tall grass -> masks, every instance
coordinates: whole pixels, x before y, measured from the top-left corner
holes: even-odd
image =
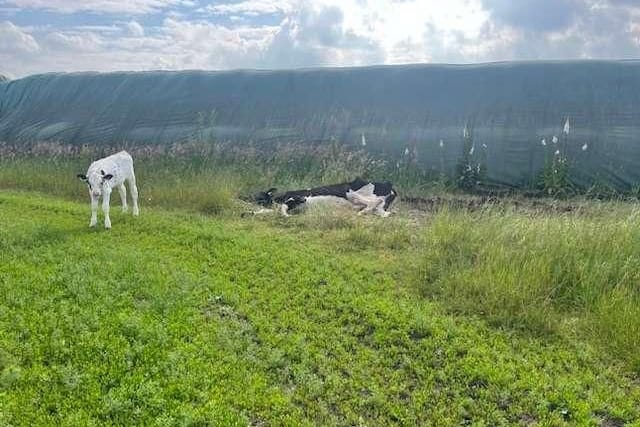
[[[375,158],[363,151],[352,151],[339,144],[315,145],[278,144],[268,147],[258,147],[251,145],[236,146],[219,144],[186,143],[172,146],[139,146],[125,147],[133,156],[142,203],[149,206],[176,207],[196,210],[207,213],[219,213],[232,208],[238,197],[273,187],[283,190],[351,180],[358,176],[372,179],[392,181],[402,194],[423,194],[428,182],[433,183],[424,172],[405,164],[398,164]],[[53,144],[40,144],[19,148],[0,145],[0,188],[35,190],[77,200],[86,197],[83,184],[74,177],[85,170],[93,160],[118,151],[124,147],[72,147]]]
[[[480,213],[440,212],[427,229],[421,287],[425,294],[443,298],[454,311],[481,315],[494,324],[541,334],[586,334],[632,365],[636,370],[640,370],[640,356],[637,351],[640,344],[640,224],[637,209],[610,203],[610,211],[592,215],[532,215],[491,210]]]

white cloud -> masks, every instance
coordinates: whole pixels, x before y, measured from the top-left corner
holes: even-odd
[[[0,53],[28,54],[38,52],[40,47],[34,38],[29,34],[9,21],[0,22]]]
[[[384,55],[378,42],[366,34],[359,33],[355,28],[347,26],[343,9],[331,4],[318,5],[319,2],[305,3],[296,8],[282,23],[270,46],[261,58],[260,65],[269,68],[283,68],[317,66],[344,66],[359,65],[384,62]]]
[[[194,22],[171,19],[166,19],[161,30],[163,36],[166,43],[165,49],[157,55],[166,64],[171,64],[167,68],[175,69],[182,68],[181,63],[185,64],[184,68],[206,68],[211,69],[247,67],[251,67],[259,56],[260,52],[266,49],[277,31],[277,27],[265,26],[255,27],[243,26],[231,28],[206,22]]]
[[[90,32],[107,33],[112,33],[121,32],[122,28],[116,25],[80,25],[72,27],[73,30],[82,32],[86,31]]]
[[[100,36],[92,32],[70,32],[66,33],[60,32],[53,32],[46,35],[44,39],[44,44],[50,51],[52,50],[78,52],[84,53],[89,52],[95,52],[100,51],[102,43]]]
[[[287,0],[247,0],[234,3],[228,3],[214,4],[206,6],[203,10],[219,15],[239,15],[256,16],[270,14],[286,13],[291,11],[292,7],[292,2]]]
[[[74,0],[0,0],[0,5],[14,6],[21,9],[39,9],[66,14],[80,12],[110,13],[143,14],[154,12],[165,9],[172,6],[182,5],[189,6],[193,2],[181,0]]]
[[[377,41],[389,55],[389,60],[406,62],[400,54],[408,47],[419,49],[423,53],[413,52],[410,56],[417,59],[426,59],[425,51],[429,42],[424,40],[425,30],[428,26],[436,29],[446,38],[453,34],[461,34],[469,38],[477,38],[488,19],[488,13],[482,9],[481,4],[476,0],[449,0],[445,2],[438,0],[407,0],[400,2],[388,0],[369,0],[366,7],[362,7],[360,0],[321,0],[323,4],[329,4],[337,6],[343,10],[345,28],[352,30],[354,33]]]
[[[134,20],[135,21],[131,21],[126,24],[127,29],[130,34],[135,37],[140,37],[144,36],[145,32],[143,27],[139,23]]]

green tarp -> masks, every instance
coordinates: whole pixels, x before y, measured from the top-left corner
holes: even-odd
[[[417,65],[293,70],[289,71],[206,71],[43,74],[0,83],[0,140],[12,143],[53,140],[74,144],[119,144],[124,141],[158,144],[200,137],[243,143],[267,144],[276,141],[336,141],[360,147],[364,139],[367,150],[383,154],[391,161],[401,160],[407,150],[422,167],[451,172],[462,153],[463,131],[466,125],[474,141],[474,156],[486,157],[487,173],[494,181],[517,185],[531,180],[554,150],[553,135],[558,136],[579,179],[587,183],[597,179],[627,189],[640,184],[640,61],[574,61],[566,62],[530,62],[456,66],[444,65]],[[569,119],[569,135],[563,134],[563,125]]]

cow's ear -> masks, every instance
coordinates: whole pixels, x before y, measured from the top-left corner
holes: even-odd
[[[77,178],[79,178],[81,180],[85,181],[87,180],[87,176],[83,174],[77,174]]]
[[[111,174],[107,174],[103,176],[103,180],[109,180],[114,177],[113,176],[112,174]]]
[[[271,189],[267,190],[266,194],[271,195],[277,191],[277,188],[269,188]]]

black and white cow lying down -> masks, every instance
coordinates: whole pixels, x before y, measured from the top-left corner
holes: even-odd
[[[265,208],[271,208],[274,203],[280,205],[280,212],[286,217],[290,211],[318,204],[346,204],[358,209],[359,214],[372,213],[385,217],[391,215],[389,210],[397,195],[390,182],[376,182],[366,181],[357,177],[354,181],[300,190],[288,191],[278,194],[276,188],[272,188],[266,191],[256,194],[254,201]]]

